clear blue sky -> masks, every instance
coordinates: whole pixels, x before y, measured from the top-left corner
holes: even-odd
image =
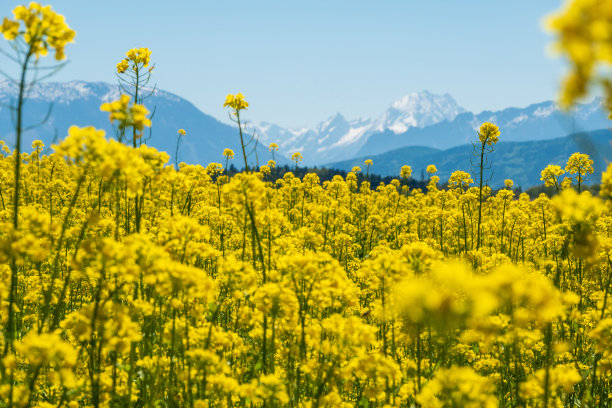
[[[526,105],[555,98],[566,65],[560,60],[546,55],[552,38],[542,30],[542,18],[561,6],[562,0],[366,0],[188,1],[148,1],[118,0],[96,1],[55,0],[50,3],[77,33],[76,42],[66,48],[71,63],[54,78],[59,81],[80,80],[113,82],[115,66],[127,50],[134,47],[149,47],[156,66],[154,78],[159,87],[188,99],[205,112],[226,121],[227,115],[222,106],[226,93],[242,92],[251,105],[246,117],[255,121],[267,121],[293,127],[312,125],[339,111],[348,119],[377,116],[395,100],[408,93],[425,89],[435,93],[449,93],[466,109],[476,111]],[[0,6],[0,16],[8,16],[12,7],[23,2],[4,0]]]

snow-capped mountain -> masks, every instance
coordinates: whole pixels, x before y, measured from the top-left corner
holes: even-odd
[[[70,81],[72,82],[60,83],[53,82],[45,83],[38,83],[26,91],[27,99],[33,101],[53,102],[55,104],[69,104],[78,100],[88,100],[93,99],[107,101],[118,99],[119,95],[119,91],[117,86],[113,86],[103,83],[90,83],[82,81]],[[14,82],[4,81],[0,83],[0,101],[7,103],[11,99],[17,98],[19,90]],[[161,91],[155,91],[161,94],[168,94]]]
[[[372,134],[356,154],[356,156],[379,154],[399,148],[409,146],[423,146],[444,149],[470,143],[477,139],[477,132],[482,122],[491,122],[499,126],[501,132],[500,141],[521,141],[544,140],[562,137],[573,133],[607,128],[610,124],[600,98],[596,98],[590,103],[577,105],[571,112],[563,112],[554,102],[550,101],[531,105],[525,108],[509,108],[499,111],[484,111],[478,114],[467,112],[459,114],[452,120],[441,121],[430,126],[422,127],[413,127],[402,133],[397,133],[386,131]]]
[[[254,124],[254,127],[259,135],[260,141],[267,144],[274,142],[278,144],[280,153],[290,156],[294,152],[298,151],[302,153],[305,164],[317,164],[350,158],[365,144],[371,135],[387,131],[396,134],[401,134],[412,128],[420,128],[444,121],[453,120],[456,116],[464,111],[449,94],[439,95],[432,94],[427,91],[423,91],[409,94],[396,101],[376,119],[359,119],[348,121],[339,113],[311,128],[293,129],[285,129],[269,123]]]
[[[397,134],[402,133],[413,127],[423,127],[432,125],[447,120],[451,120],[464,111],[448,93],[441,95],[432,94],[426,91],[416,93],[412,93],[394,102],[390,108],[381,115],[374,123],[374,130],[381,132],[388,129]]]
[[[302,153],[305,164],[318,165],[369,155],[379,154],[406,146],[422,146],[443,149],[470,143],[475,140],[477,131],[483,122],[492,122],[500,127],[502,140],[511,141],[544,140],[562,137],[572,133],[607,128],[609,121],[599,98],[590,103],[576,106],[571,112],[564,112],[552,101],[531,105],[525,108],[509,108],[499,111],[484,111],[477,114],[464,111],[449,94],[437,95],[424,91],[410,94],[396,101],[376,119],[360,119],[348,121],[339,113],[312,128],[286,129],[266,122],[255,126],[261,141],[266,144],[273,142],[279,144],[279,152],[288,156],[297,151]]]

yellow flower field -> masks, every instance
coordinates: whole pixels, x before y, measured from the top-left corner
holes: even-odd
[[[407,187],[412,170],[407,164],[389,185],[370,186],[368,175],[376,170],[376,162],[366,160],[367,175],[352,173],[323,182],[313,172],[300,179],[289,172],[278,178],[274,161],[254,170],[242,143],[245,171],[229,176],[226,163],[235,153],[226,148],[224,164],[172,166],[168,155],[142,143],[142,131],[151,124],[143,99],[142,78],[149,79],[150,50],[131,49],[117,67],[118,75],[133,75],[122,83],[131,93],[101,107],[117,125],[117,136],[91,127],[75,127],[44,156],[42,141],[24,150],[20,142],[22,98],[19,94],[16,149],[2,142],[0,177],[0,407],[417,407],[563,407],[610,406],[612,397],[612,164],[601,177],[600,198],[583,189],[584,176],[593,171],[589,157],[579,153],[568,158],[567,167],[543,166],[541,179],[559,193],[553,197],[514,195],[511,179],[496,193],[483,184],[484,157],[495,161],[493,147],[505,130],[486,122],[473,137],[480,161],[480,174],[455,171],[446,186],[440,183],[434,163],[426,168],[431,180],[424,191]],[[24,73],[51,49],[59,60],[75,34],[52,9],[33,4],[16,8],[14,19],[5,18],[0,30],[8,41],[19,41]],[[249,106],[242,94],[229,95],[225,101],[238,125],[236,137],[244,138],[239,114]],[[302,157],[298,152],[292,158],[297,166]]]

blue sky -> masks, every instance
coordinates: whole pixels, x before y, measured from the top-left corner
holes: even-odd
[[[127,50],[134,47],[150,47],[156,68],[153,78],[159,87],[188,99],[205,112],[225,121],[228,115],[221,106],[227,93],[242,92],[251,105],[246,117],[254,121],[266,121],[293,127],[312,125],[339,111],[348,119],[379,116],[394,101],[408,93],[425,89],[435,93],[449,93],[466,109],[476,111],[526,105],[555,98],[565,66],[562,60],[548,56],[548,51],[552,38],[542,30],[542,18],[562,6],[561,0],[402,0],[365,0],[191,1],[93,1],[55,0],[50,3],[77,33],[76,42],[66,48],[71,63],[53,78],[59,81],[80,80],[113,82],[115,66]],[[10,0],[0,4],[0,16],[9,16],[12,8],[21,2]]]

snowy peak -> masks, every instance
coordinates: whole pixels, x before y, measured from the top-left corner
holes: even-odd
[[[435,109],[441,106],[451,106],[456,109],[460,109],[453,98],[447,93],[443,95],[436,95],[425,90],[418,92],[414,92],[404,96],[393,103],[391,107],[398,110],[406,112],[410,112]]]
[[[263,141],[279,143],[280,152],[289,155],[295,151],[300,151],[303,155],[305,164],[337,160],[349,157],[366,143],[369,136],[375,133],[391,132],[395,134],[403,133],[414,127],[424,127],[444,121],[453,120],[456,116],[464,111],[449,94],[439,95],[433,94],[427,91],[422,91],[409,94],[396,101],[376,119],[363,118],[347,121],[342,115],[338,113],[310,128],[300,129],[285,129],[265,123],[255,125]]]
[[[337,114],[320,123],[316,128],[319,133],[327,133],[332,132],[338,128],[344,128],[350,125],[343,116],[338,112]]]
[[[109,100],[119,95],[117,87],[109,84],[98,82],[94,83],[90,83],[82,81],[73,81],[64,83],[49,82],[45,83],[38,83],[26,90],[27,99],[46,101],[55,103],[66,104],[79,100],[96,99]],[[0,94],[5,98],[16,98],[18,94],[18,87],[14,82],[4,81],[0,83]]]
[[[451,121],[459,114],[465,112],[448,93],[441,95],[433,94],[427,91],[422,91],[409,94],[394,102],[390,108],[383,114],[378,123],[378,130],[383,131],[388,129],[397,134],[402,133],[412,127],[423,127],[447,120]]]
[[[120,95],[118,85],[100,82],[75,81],[77,80],[63,83],[57,82],[52,82],[38,83],[27,90],[27,98],[31,100],[36,100],[64,104],[69,104],[76,101],[89,100],[95,99],[106,102],[118,99]],[[18,87],[15,83],[8,81],[0,81],[0,100],[6,101],[17,97],[18,93]],[[164,91],[155,89],[154,95],[177,102],[180,100],[177,96]]]

